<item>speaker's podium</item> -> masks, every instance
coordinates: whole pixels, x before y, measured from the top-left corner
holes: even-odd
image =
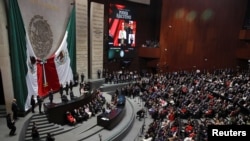
[[[106,129],[111,130],[121,121],[124,116],[125,112],[126,109],[123,107],[118,107],[120,108],[116,108],[112,109],[109,113],[105,113],[107,112],[101,114],[97,116],[97,125],[104,127]]]

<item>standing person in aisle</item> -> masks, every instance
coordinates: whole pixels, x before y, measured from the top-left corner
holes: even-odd
[[[16,99],[13,99],[12,104],[12,105],[13,119],[16,120],[18,119],[18,116],[19,108],[16,102]]]
[[[50,104],[54,103],[53,102],[53,90],[51,89],[49,93],[49,96]]]
[[[43,100],[38,94],[37,96],[37,100],[39,108],[39,112],[41,115],[42,111],[41,108],[42,110],[42,106]]]
[[[35,113],[35,109],[34,111],[36,102],[33,94],[31,97],[30,105],[31,103],[32,108],[31,109],[32,113]]]
[[[85,77],[83,72],[82,74],[81,72],[81,83],[84,82],[84,77]]]
[[[15,121],[11,119],[11,115],[9,112],[6,117],[7,127],[10,129],[9,136],[14,136],[15,134],[16,129],[15,122]]]

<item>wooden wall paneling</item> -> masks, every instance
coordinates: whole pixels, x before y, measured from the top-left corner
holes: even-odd
[[[240,19],[244,19],[245,13],[244,7],[247,1],[245,0],[238,2],[231,0],[227,0],[213,1],[205,0],[202,2],[198,2],[194,0],[187,1],[181,0],[177,2],[173,0],[162,1],[162,9],[160,43],[160,47],[167,47],[167,55],[168,71],[172,71],[181,69],[190,70],[194,69],[195,65],[197,69],[220,68],[234,67],[237,65],[235,52],[238,46],[240,46],[238,39],[239,33],[242,23]],[[165,25],[171,25],[171,32]],[[236,17],[237,21],[231,18]],[[209,16],[206,19],[205,16]]]

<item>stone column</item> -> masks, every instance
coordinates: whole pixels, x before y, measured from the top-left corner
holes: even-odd
[[[95,2],[91,2],[90,19],[90,65],[90,75],[91,79],[97,79],[98,75],[98,70],[102,70],[103,68],[103,57],[104,39],[104,4],[97,3]]]
[[[88,0],[77,0],[75,1],[76,7],[76,57],[77,67],[77,71],[79,74],[84,73],[85,77],[85,80],[88,79]]]
[[[11,112],[11,107],[12,99],[14,98],[13,87],[11,69],[10,62],[8,37],[7,20],[6,13],[5,9],[6,9],[4,1],[0,1],[0,32],[0,50],[1,48],[0,55],[0,71],[2,76],[2,80],[0,80],[1,81],[3,82],[3,88],[5,104],[7,112]]]

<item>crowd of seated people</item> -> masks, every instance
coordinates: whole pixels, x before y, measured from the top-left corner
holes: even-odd
[[[249,104],[250,92],[249,86],[250,84],[249,73],[230,70],[217,70],[213,74],[191,73],[183,72],[157,76],[151,85],[149,85],[149,89],[145,92],[144,99],[147,101],[151,101],[151,103],[146,102],[147,109],[154,109],[158,114],[153,118],[156,120],[160,120],[159,116],[163,108],[175,109],[176,115],[182,120],[176,121],[180,124],[178,137],[183,139],[187,138],[195,140],[198,138],[205,141],[207,137],[206,128],[209,124],[249,124],[250,120],[249,116],[250,102]],[[169,103],[167,106],[163,107],[157,104],[160,98],[164,98]],[[156,132],[153,137],[163,137]],[[171,137],[170,134],[167,138]]]
[[[130,83],[121,89],[119,93],[133,98],[138,96],[146,103],[144,105],[153,121],[148,127],[143,139],[148,140],[178,140],[207,140],[207,135],[206,130],[208,125],[216,124],[214,125],[235,124],[239,125],[246,124],[250,125],[250,119],[249,115],[250,111],[250,73],[247,71],[232,70],[226,69],[218,70],[211,73],[191,72],[186,72],[186,71],[156,74],[148,73],[142,76],[137,73],[130,73],[130,71],[106,73],[105,77],[106,83],[134,82],[136,83]],[[85,104],[82,109],[88,108],[87,112],[95,113],[92,107],[93,103],[91,104]],[[104,111],[106,110],[102,107],[96,111]],[[115,94],[113,98],[117,98]],[[116,104],[111,102],[111,105]]]
[[[105,73],[106,74],[102,76],[105,78],[105,83],[114,84],[123,83],[135,81],[139,78],[140,78],[141,75],[136,71],[122,70],[117,71],[113,71],[111,72],[106,70]]]
[[[90,84],[85,82],[81,82],[79,86],[79,90],[80,96],[86,96],[89,92],[90,94]]]
[[[66,123],[68,123],[70,125],[74,125],[78,123],[82,123],[82,122],[86,121],[97,114],[98,113],[102,111],[103,107],[103,106],[106,102],[106,100],[104,96],[103,96],[101,91],[99,90],[97,90],[95,94],[95,96],[90,102],[86,103],[79,107],[66,112]]]
[[[230,125],[235,124],[239,125],[246,124],[250,124],[250,119],[249,115],[250,111],[250,74],[248,71],[244,71],[225,69],[217,70],[211,73],[207,72],[206,73],[198,72],[189,72],[183,71],[179,72],[155,74],[148,74],[138,79],[136,83],[131,83],[120,90],[128,96],[132,96],[130,95],[139,96],[145,102],[145,106],[154,122],[149,125],[145,135],[145,140],[153,140],[157,141],[162,139],[171,140],[179,139],[184,140],[207,140],[207,136],[206,129],[209,124],[225,124]],[[140,92],[136,92],[136,87],[139,87]]]

